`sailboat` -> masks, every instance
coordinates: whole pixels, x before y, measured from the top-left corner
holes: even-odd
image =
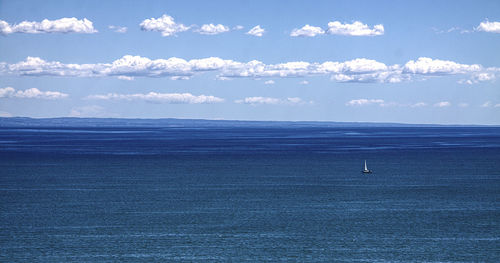
[[[364,171],[363,169],[362,173],[367,174],[369,174],[373,172],[367,168],[366,159],[364,165]]]

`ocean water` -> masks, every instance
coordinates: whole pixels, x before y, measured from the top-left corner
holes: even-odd
[[[476,127],[231,127],[194,127],[0,127],[0,262],[500,262],[500,128]],[[367,175],[361,173],[365,159],[374,173]]]

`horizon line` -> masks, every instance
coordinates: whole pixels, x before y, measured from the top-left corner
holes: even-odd
[[[68,119],[81,120],[143,120],[147,121],[174,120],[196,121],[229,122],[245,122],[249,123],[253,122],[268,123],[308,123],[312,124],[316,123],[319,124],[323,123],[340,124],[356,124],[361,125],[365,124],[370,125],[389,125],[428,126],[477,126],[496,127],[500,127],[500,124],[460,124],[452,123],[448,124],[438,123],[416,123],[394,122],[358,121],[343,121],[321,120],[260,120],[238,119],[215,119],[193,118],[172,117],[156,118],[128,117],[74,117],[70,116],[56,117],[34,117],[14,116],[9,117],[0,117],[0,120],[5,119],[20,119],[43,120]]]

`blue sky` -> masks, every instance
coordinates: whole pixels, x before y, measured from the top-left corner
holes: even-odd
[[[98,117],[181,118],[264,120],[350,121],[463,124],[500,124],[500,1],[492,1],[307,1],[0,1],[0,116],[58,117],[62,116]]]

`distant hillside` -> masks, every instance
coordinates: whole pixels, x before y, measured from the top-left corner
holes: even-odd
[[[302,121],[295,122],[289,121],[249,121],[227,120],[180,119],[169,118],[161,119],[137,119],[115,118],[72,118],[68,117],[60,118],[48,118],[6,117],[0,118],[0,127],[108,127],[201,127],[442,127],[446,125],[421,124],[382,123],[356,122],[324,122]],[[445,126],[464,126],[462,125],[447,125]]]

